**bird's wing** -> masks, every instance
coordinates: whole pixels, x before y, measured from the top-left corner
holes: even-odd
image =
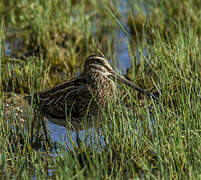
[[[87,110],[88,106],[92,100],[92,96],[87,84],[87,80],[83,77],[78,77],[71,80],[58,85],[55,87],[39,94],[40,103],[40,107],[44,113],[51,117],[55,119],[64,119],[69,116],[72,118],[79,118],[83,117]]]

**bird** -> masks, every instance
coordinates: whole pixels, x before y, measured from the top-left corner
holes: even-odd
[[[92,120],[96,121],[101,108],[106,108],[108,100],[109,98],[111,103],[115,102],[115,99],[117,91],[117,87],[116,82],[121,82],[151,97],[155,100],[159,100],[156,96],[134,84],[120,75],[114,70],[110,64],[108,59],[103,55],[91,55],[86,59],[83,71],[80,75],[70,80],[68,80],[53,87],[44,91],[34,94],[34,97],[29,96],[29,102],[33,99],[39,112],[43,114],[50,122],[63,126],[70,122],[74,129],[81,129],[81,123],[84,117],[87,117],[89,125],[92,121]]]

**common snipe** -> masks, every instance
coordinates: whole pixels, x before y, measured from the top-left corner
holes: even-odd
[[[108,98],[113,101],[116,94],[116,80],[122,82],[131,87],[133,87],[137,90],[157,100],[157,99],[154,95],[139,87],[135,85],[121,76],[116,73],[112,68],[105,57],[96,55],[92,55],[87,58],[85,64],[83,73],[77,77],[65,82],[58,85],[46,91],[38,93],[37,98],[37,104],[38,108],[47,119],[54,123],[65,126],[67,121],[70,116],[71,122],[75,128],[80,126],[80,121],[87,113],[89,117],[97,116],[99,108],[105,108]]]

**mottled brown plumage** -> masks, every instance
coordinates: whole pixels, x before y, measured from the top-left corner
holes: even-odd
[[[58,124],[65,126],[67,121],[69,121],[75,126],[80,126],[80,122],[86,114],[90,122],[92,117],[97,117],[100,108],[104,108],[109,98],[111,103],[115,101],[116,91],[115,80],[119,80],[128,85],[135,88],[143,93],[153,97],[154,99],[158,99],[154,95],[138,87],[116,73],[112,68],[105,57],[94,55],[87,57],[85,64],[83,73],[76,77],[70,80],[60,84],[46,91],[39,93],[37,97],[38,100],[37,103],[39,111],[52,122]]]

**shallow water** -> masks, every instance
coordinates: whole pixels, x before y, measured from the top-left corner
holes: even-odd
[[[96,149],[100,149],[100,147],[98,147],[99,141],[104,147],[105,141],[104,143],[104,138],[101,134],[100,130],[98,129],[92,128],[85,130],[80,130],[77,135],[76,133],[77,132],[70,130],[69,130],[62,126],[54,124],[48,121],[47,122],[47,126],[48,130],[50,133],[50,137],[53,143],[68,146],[67,151],[72,151],[74,150],[73,145],[72,143],[76,143],[75,144],[78,148],[77,136],[78,135],[80,140],[84,141],[87,146],[91,147],[95,145]],[[71,138],[73,139],[70,139]]]
[[[47,126],[48,130],[50,133],[50,137],[52,141],[54,144],[58,144],[67,147],[67,146],[69,147],[65,149],[68,151],[74,151],[73,147],[72,142],[75,143],[76,147],[78,147],[77,139],[77,135],[75,131],[69,130],[62,126],[54,124],[48,121],[47,122]],[[86,145],[90,147],[94,147],[98,150],[101,150],[101,148],[105,147],[105,142],[103,134],[101,133],[101,129],[91,128],[90,129],[80,130],[78,133],[79,139],[83,141]],[[127,128],[130,136],[132,137],[134,134],[138,134],[139,140],[141,139],[143,131],[142,127],[143,127],[142,123],[144,122],[136,120],[131,129],[129,124],[127,125],[125,124],[124,128]],[[154,116],[150,111],[150,117],[149,122],[148,122],[151,133],[155,132],[154,131],[155,121]],[[73,141],[70,140],[71,137]],[[56,147],[55,151],[58,148]]]

